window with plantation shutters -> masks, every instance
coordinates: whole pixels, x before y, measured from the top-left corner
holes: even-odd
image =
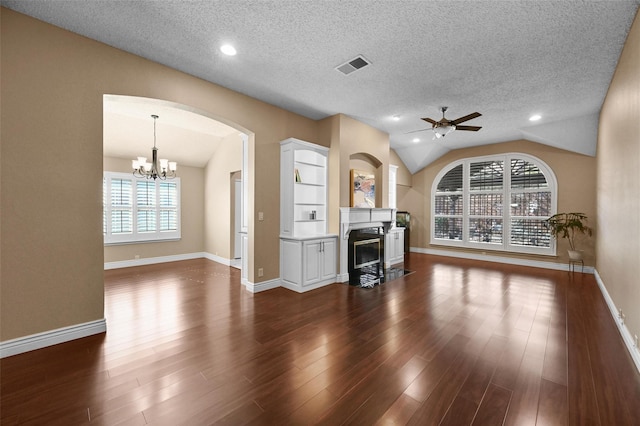
[[[174,182],[160,182],[159,187],[160,201],[159,205],[160,217],[159,225],[162,232],[175,231],[178,225],[177,220],[177,184]]]
[[[438,239],[462,240],[462,227],[463,211],[462,207],[463,185],[463,168],[461,164],[452,168],[439,180],[434,197],[434,234]]]
[[[555,175],[549,167],[539,159],[525,154],[514,153],[496,156],[472,158],[456,161],[443,168],[434,181],[432,189],[431,243],[435,244],[504,251],[541,254],[555,254],[555,245],[544,222],[547,218],[555,213],[557,193]]]
[[[179,177],[170,181],[156,181],[136,178],[129,174],[124,173],[104,172],[103,183],[103,232],[105,244],[119,244],[180,239],[180,215],[179,208],[180,204]]]

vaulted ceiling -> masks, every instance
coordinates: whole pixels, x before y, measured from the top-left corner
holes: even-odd
[[[316,120],[341,112],[390,134],[390,144],[412,172],[416,172],[450,150],[517,139],[526,139],[588,155],[596,155],[598,115],[640,0],[472,1],[342,0],[307,1],[263,0],[212,1],[58,0],[3,0],[1,5]],[[441,106],[448,106],[447,118],[452,119],[477,111],[483,116],[463,124],[483,127],[479,132],[456,131],[436,141],[422,117],[441,118]],[[347,75],[335,69],[361,54],[370,64]],[[218,49],[224,43],[234,44],[237,56],[225,56]],[[528,120],[534,113],[543,116],[537,123]]]

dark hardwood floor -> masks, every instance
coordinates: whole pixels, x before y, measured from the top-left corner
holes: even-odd
[[[107,333],[3,359],[1,363],[1,425],[155,424],[168,425],[228,424],[233,425],[338,424],[487,425],[640,425],[640,376],[626,350],[592,275],[410,254],[404,266],[416,272],[370,290],[336,284],[301,295],[281,288],[253,295],[243,290],[238,271],[203,259],[105,272]]]

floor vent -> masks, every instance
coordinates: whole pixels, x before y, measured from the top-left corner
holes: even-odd
[[[346,75],[358,70],[370,64],[370,62],[361,55],[360,55],[355,58],[347,62],[336,67],[336,70]]]

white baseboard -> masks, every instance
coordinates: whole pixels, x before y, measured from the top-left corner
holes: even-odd
[[[281,282],[279,278],[274,279],[257,283],[252,283],[248,281],[244,282],[245,287],[248,291],[252,293],[256,293],[276,288],[281,286]]]
[[[206,252],[196,252],[194,253],[190,253],[175,255],[164,256],[148,258],[135,259],[120,261],[108,262],[104,263],[104,270],[116,269],[121,268],[140,266],[170,262],[188,260],[201,258],[205,258],[227,266],[234,266],[234,260],[228,259]]]
[[[0,343],[0,358],[3,358],[50,346],[97,334],[106,332],[106,321],[105,318],[98,320],[35,334],[6,341]]]
[[[202,252],[198,252],[194,253],[190,253],[175,255],[164,256],[148,258],[144,258],[120,261],[108,262],[104,262],[104,269],[106,270],[130,267],[140,266],[163,263],[201,258],[207,258],[206,253]]]
[[[294,291],[298,293],[302,293],[317,289],[337,282],[336,278],[329,278],[331,279],[326,279],[322,281],[317,282],[313,284],[302,287],[298,285],[282,280],[280,285],[285,288],[289,290]]]
[[[619,316],[618,309],[609,294],[597,270],[595,270],[594,275],[603,296],[610,310],[612,316],[616,324],[626,346],[639,372],[640,372],[640,349],[635,346],[633,337],[627,327]]]
[[[227,259],[207,252],[204,252],[202,257],[203,257],[209,260],[222,264],[226,266],[232,266],[231,262],[232,263],[231,259]]]
[[[503,256],[497,256],[479,253],[462,252],[439,249],[429,249],[425,248],[411,247],[410,252],[420,253],[441,256],[460,258],[472,260],[477,260],[487,262],[501,263],[522,266],[534,267],[546,269],[569,271],[570,269],[568,264],[520,258],[515,258]],[[586,266],[582,269],[577,265],[574,270],[592,274],[595,269],[591,266]]]

